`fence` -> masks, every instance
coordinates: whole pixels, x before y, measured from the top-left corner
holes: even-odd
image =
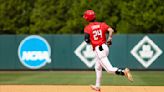
[[[95,56],[90,47],[84,42],[83,41],[83,35],[41,35],[42,38],[46,40],[50,47],[51,53],[49,53],[50,55],[51,62],[47,63],[45,59],[44,58],[35,60],[32,60],[39,54],[30,55],[34,58],[30,60],[30,56],[27,56],[26,60],[19,56],[19,53],[21,53],[20,55],[22,55],[24,49],[20,49],[20,43],[27,37],[29,37],[29,35],[1,35],[0,38],[0,70],[22,70],[31,68],[26,65],[29,59],[31,63],[39,61],[43,61],[41,66],[36,68],[37,64],[31,69],[69,69],[73,70],[94,69],[95,59],[94,61],[94,56]],[[109,58],[113,66],[120,67],[128,67],[132,69],[164,69],[164,57],[163,53],[164,49],[164,35],[154,35],[150,34],[148,35],[115,35],[113,38],[113,43],[111,47],[110,48],[109,46],[110,50]],[[31,43],[29,47],[27,45],[26,50],[32,51],[32,49],[28,49],[33,47],[33,51],[39,51],[42,49],[37,49],[42,47],[37,46],[32,43]],[[44,53],[43,49],[40,55]]]

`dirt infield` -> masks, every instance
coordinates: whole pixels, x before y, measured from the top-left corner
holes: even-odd
[[[0,85],[0,92],[93,92],[95,91],[91,90],[89,86],[80,86],[64,85]],[[102,92],[164,92],[164,86],[102,86]]]

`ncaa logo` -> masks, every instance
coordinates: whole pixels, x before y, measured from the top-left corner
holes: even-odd
[[[18,55],[20,60],[22,64],[28,68],[33,69],[38,69],[46,65],[46,63],[50,63],[51,61],[51,57],[50,59],[51,54],[51,50],[49,45],[47,41],[43,38],[41,36],[33,35],[31,36],[26,37],[24,40],[21,41],[21,42],[18,49]]]

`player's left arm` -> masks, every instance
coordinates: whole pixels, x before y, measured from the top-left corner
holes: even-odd
[[[84,39],[87,44],[90,44],[90,35],[88,33],[84,33]]]
[[[109,33],[109,35],[107,41],[107,45],[109,45],[107,46],[112,45],[112,38],[114,31],[110,26],[107,30]]]
[[[90,33],[89,35],[90,32],[88,27],[87,25],[84,29],[84,41],[88,44],[90,44]]]

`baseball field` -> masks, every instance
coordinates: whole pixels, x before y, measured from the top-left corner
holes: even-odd
[[[88,86],[95,83],[95,72],[93,71],[11,71],[1,71],[0,74],[0,92],[79,92],[95,92]],[[104,71],[103,73],[102,82],[102,92],[164,92],[164,72],[162,71],[132,71],[133,76],[134,78],[134,82],[129,82],[125,77],[108,74]]]

